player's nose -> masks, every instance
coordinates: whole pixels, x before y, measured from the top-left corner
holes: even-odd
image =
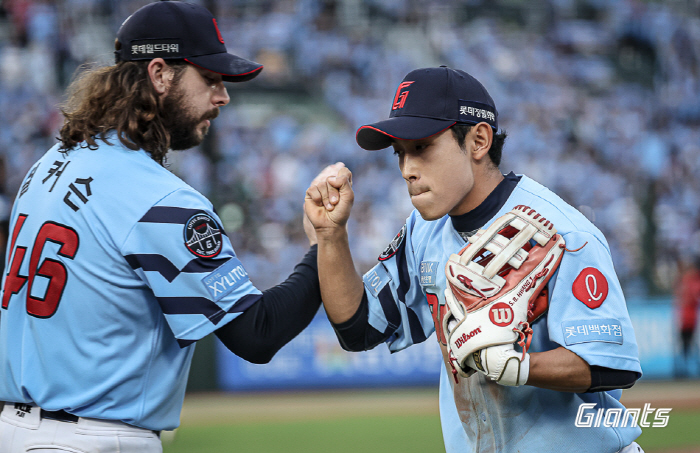
[[[402,176],[407,182],[416,181],[419,177],[419,173],[417,164],[414,158],[406,153],[401,156],[399,165],[401,170]]]
[[[216,85],[212,99],[213,104],[218,107],[222,107],[226,105],[230,102],[230,98],[227,90],[222,80]]]

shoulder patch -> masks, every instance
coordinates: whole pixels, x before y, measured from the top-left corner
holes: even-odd
[[[379,255],[378,260],[383,261],[388,259],[392,257],[397,251],[403,241],[406,234],[407,227],[405,224],[394,238],[382,253]]]
[[[378,298],[380,292],[385,286],[385,285],[391,281],[391,277],[382,264],[377,264],[376,266],[366,273],[363,277],[363,281],[366,288],[375,298]]]
[[[185,224],[184,231],[184,236],[185,244],[188,250],[197,257],[206,258],[212,258],[216,256],[220,253],[223,244],[222,231],[218,224],[210,215],[205,212],[200,212],[190,217]]]
[[[240,261],[235,257],[233,257],[225,263],[202,279],[202,281],[213,300],[217,301],[229,294],[249,280],[248,276]]]
[[[623,344],[623,336],[621,324],[619,320],[612,318],[595,319],[573,320],[562,323],[562,331],[566,345],[570,345],[591,342],[601,342]]]
[[[607,280],[603,274],[596,268],[588,267],[581,271],[573,283],[572,288],[573,295],[580,301],[593,310],[600,307],[607,297],[609,289]]]

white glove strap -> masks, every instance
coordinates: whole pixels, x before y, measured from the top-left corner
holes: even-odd
[[[512,345],[499,345],[486,348],[479,351],[483,370],[476,364],[474,365],[491,380],[499,384],[509,386],[517,386],[524,385],[527,381],[529,376],[530,360],[530,355],[526,353],[524,359],[522,359],[522,353],[514,350]]]

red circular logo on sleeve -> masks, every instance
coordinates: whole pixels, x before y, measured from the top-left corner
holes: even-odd
[[[607,279],[599,270],[589,267],[582,270],[572,285],[572,289],[573,295],[587,306],[592,309],[600,307],[606,298],[609,290]]]

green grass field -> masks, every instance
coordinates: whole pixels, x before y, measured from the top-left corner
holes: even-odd
[[[420,453],[444,451],[439,421],[437,415],[409,416],[355,417],[325,420],[307,420],[295,422],[243,423],[221,425],[182,427],[178,429],[172,442],[166,443],[164,453],[220,453],[225,452],[248,453],[327,453],[389,452]],[[700,412],[684,412],[671,412],[668,426],[664,428],[647,428],[638,441],[647,453],[655,453],[681,451],[700,451]]]
[[[165,446],[164,451],[168,453],[216,453],[225,452],[248,453],[328,453],[388,452],[419,453],[444,451],[439,421],[438,417],[433,415],[413,416],[349,418],[325,420],[307,420],[295,422],[255,423],[241,423],[233,425],[221,425],[179,428],[173,442]]]
[[[444,452],[437,406],[437,393],[435,389],[405,389],[288,394],[259,394],[239,395],[213,394],[186,399],[181,426],[176,432],[164,434],[164,453],[170,453],[329,453],[384,453],[388,452],[415,453]],[[622,400],[630,407],[642,407],[645,401],[652,403],[653,407],[671,407],[668,426],[661,428],[647,427],[638,441],[647,453],[700,453],[700,407],[698,398],[700,383],[659,383],[652,386],[641,386]]]
[[[677,410],[670,413],[668,426],[661,428],[644,428],[642,435],[638,438],[638,443],[644,448],[647,453],[657,453],[679,451],[696,452],[700,452],[700,411]]]

